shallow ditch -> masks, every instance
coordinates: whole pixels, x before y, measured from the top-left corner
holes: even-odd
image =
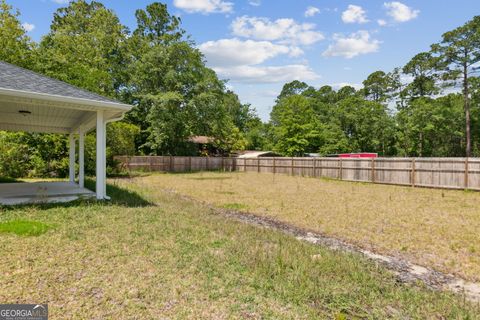
[[[178,193],[172,190],[164,190],[175,194],[183,199],[200,203],[217,213],[236,220],[253,225],[274,229],[293,236],[299,240],[326,247],[330,249],[360,254],[371,260],[384,266],[395,274],[399,281],[405,283],[415,283],[420,281],[430,288],[436,290],[447,290],[462,295],[468,300],[475,302],[480,302],[480,283],[470,282],[450,274],[446,274],[427,267],[414,264],[401,258],[380,254],[360,247],[339,239],[327,236],[317,232],[308,231],[276,220],[271,218],[258,216],[254,214],[226,208],[218,208],[207,203]]]

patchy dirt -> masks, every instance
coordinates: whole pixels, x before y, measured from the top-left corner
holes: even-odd
[[[436,290],[447,290],[459,294],[464,295],[466,299],[475,302],[480,302],[480,283],[469,282],[450,274],[446,274],[429,268],[411,263],[401,258],[383,255],[360,247],[339,239],[327,236],[317,232],[308,231],[279,221],[271,218],[258,216],[254,214],[230,209],[224,209],[213,206],[203,201],[199,201],[193,198],[178,193],[173,190],[164,190],[175,194],[183,199],[201,203],[209,208],[214,212],[239,221],[250,224],[277,230],[296,237],[299,240],[327,247],[334,250],[361,254],[367,258],[386,267],[394,273],[400,282],[407,283],[413,283],[420,281],[430,288]]]

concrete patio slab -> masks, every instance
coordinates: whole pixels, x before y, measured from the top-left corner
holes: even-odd
[[[82,198],[95,198],[95,193],[85,188],[81,188],[76,184],[68,182],[35,182],[33,183],[10,183],[0,184],[0,205],[12,205],[36,203],[60,203],[73,201]]]

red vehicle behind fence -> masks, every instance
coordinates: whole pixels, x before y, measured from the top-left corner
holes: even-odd
[[[338,157],[341,158],[377,158],[379,154],[375,153],[346,153],[344,154],[338,154]]]

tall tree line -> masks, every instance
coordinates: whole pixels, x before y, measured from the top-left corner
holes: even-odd
[[[301,156],[306,153],[373,152],[388,156],[480,156],[480,80],[477,73],[480,60],[480,17],[475,17],[461,26],[442,35],[429,51],[417,54],[406,64],[389,72],[380,70],[370,73],[359,90],[349,86],[336,90],[329,86],[315,88],[301,81],[295,81],[285,84],[272,109],[270,121],[263,123],[250,105],[241,103],[235,93],[226,89],[225,82],[206,66],[203,56],[182,25],[180,18],[170,14],[165,4],[156,2],[135,11],[136,25],[133,31],[122,25],[115,12],[97,1],[75,0],[54,13],[49,32],[37,43],[28,37],[19,20],[19,13],[4,0],[0,0],[0,59],[47,75],[135,106],[123,122],[109,126],[109,137],[118,143],[109,144],[109,161],[116,154],[196,155],[198,151],[188,141],[189,136],[202,135],[214,137],[214,144],[227,152],[244,149],[273,150],[288,156]],[[0,132],[0,175],[66,175],[68,166],[66,138],[58,135]],[[93,149],[87,147],[87,158],[94,160]],[[87,140],[92,146],[95,138],[92,134]],[[44,150],[56,150],[54,155]]]
[[[446,156],[450,157],[463,156],[480,156],[480,79],[478,75],[480,64],[480,17],[476,16],[471,20],[453,30],[443,34],[439,42],[431,45],[431,50],[417,54],[404,66],[387,73],[381,70],[371,73],[363,83],[363,87],[357,90],[352,87],[345,87],[335,91],[329,85],[316,89],[303,82],[295,81],[285,84],[271,114],[269,130],[272,136],[271,147],[286,155],[301,155],[312,152],[319,152],[323,154],[345,152],[377,152],[382,155],[391,156]]]

